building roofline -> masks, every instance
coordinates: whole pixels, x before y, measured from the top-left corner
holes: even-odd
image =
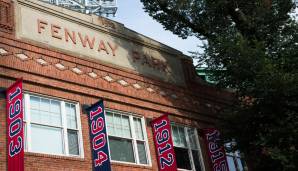
[[[116,37],[128,40],[138,44],[155,50],[159,50],[169,54],[173,55],[178,58],[183,59],[191,59],[190,57],[184,54],[180,51],[142,34],[128,28],[123,24],[113,20],[95,15],[86,14],[82,13],[58,6],[53,5],[45,2],[34,0],[12,0],[23,5],[32,7],[41,11],[45,12],[50,13],[58,17],[66,19],[80,24],[84,26],[110,35]],[[108,25],[102,25],[103,22]]]

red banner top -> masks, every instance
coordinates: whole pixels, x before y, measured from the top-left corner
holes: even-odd
[[[206,143],[209,159],[210,157],[210,161],[211,169],[214,171],[229,171],[228,164],[226,158],[225,151],[223,145],[220,144],[220,133],[217,129],[213,128],[209,128],[207,129],[203,129],[204,137]]]
[[[8,166],[8,171],[24,171],[24,145],[23,112],[23,106],[22,79],[19,79],[11,86],[7,89],[6,94],[6,99],[7,121],[7,147],[8,163],[7,168]]]
[[[156,152],[157,153],[159,170],[162,171],[177,171],[177,167],[175,154],[172,139],[171,131],[170,122],[167,115],[165,115],[153,120],[151,123],[153,134]]]

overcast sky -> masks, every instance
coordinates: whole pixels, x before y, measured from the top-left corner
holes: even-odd
[[[144,12],[143,8],[143,4],[138,0],[117,0],[118,10],[115,17],[108,17],[111,19],[123,23],[126,27],[131,29],[142,34],[158,41],[169,46],[179,50],[185,54],[189,55],[188,51],[197,51],[199,48],[196,46],[201,42],[196,38],[192,37],[185,40],[180,38],[169,31],[165,31],[161,24],[151,18],[148,14]]]

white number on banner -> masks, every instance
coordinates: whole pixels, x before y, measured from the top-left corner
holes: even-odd
[[[19,117],[17,117],[21,112],[21,101],[22,100],[18,99],[12,104],[10,104],[9,109],[9,119],[12,120],[9,125],[9,136],[12,138],[19,134],[23,128],[22,121],[23,120]],[[9,155],[12,157],[21,152],[22,148],[23,140],[21,136],[18,136],[18,137],[11,140],[9,144]],[[9,103],[11,103],[21,92],[21,90],[18,86],[15,91],[16,92],[10,93],[9,94]]]

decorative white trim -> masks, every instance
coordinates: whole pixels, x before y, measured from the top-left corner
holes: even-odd
[[[3,48],[0,48],[0,55],[4,55],[8,54],[8,51]]]
[[[114,79],[108,75],[107,75],[102,78],[109,82],[115,81],[114,80]]]
[[[154,89],[153,89],[149,87],[146,89],[146,90],[151,93],[154,92]]]
[[[213,107],[212,106],[211,104],[207,103],[205,103],[205,106],[209,108]]]
[[[99,76],[94,72],[89,72],[88,75],[93,78],[97,78]]]
[[[141,85],[140,85],[137,83],[133,84],[132,86],[137,89],[141,89],[142,88]]]
[[[60,70],[65,70],[66,68],[63,64],[59,63],[56,63],[55,66],[57,68]]]
[[[69,70],[79,75],[84,74],[90,77],[95,79],[99,77],[99,74],[93,71],[91,72],[85,72],[76,66],[72,68],[68,67],[64,65],[60,62],[56,63],[47,62],[46,60],[41,57],[42,58],[34,59],[34,60],[41,65],[45,66],[48,65],[52,65],[61,71],[68,70]],[[148,83],[141,82],[141,83],[142,84],[138,83],[131,84],[133,88],[137,89],[138,90],[143,88],[150,93],[152,93],[156,92],[160,95],[163,96],[168,96],[174,99],[178,99],[179,97],[175,94],[170,94],[169,92],[163,91],[164,90],[158,92],[158,91],[150,87],[151,85]],[[103,76],[100,75],[101,78],[109,82],[113,82],[116,81],[120,84],[125,87],[128,87],[130,84],[122,78],[116,80],[111,76],[107,75]],[[28,56],[22,52],[20,53],[16,53],[15,56],[19,59],[23,61],[29,60],[33,58],[32,57]],[[1,51],[2,49],[3,53],[7,52],[4,48],[0,48],[0,54],[1,56]],[[182,100],[188,101],[190,101],[186,98],[185,98]],[[90,68],[88,68],[92,70],[94,69]]]
[[[124,80],[118,80],[117,82],[123,86],[128,86],[130,84]]]
[[[166,96],[166,92],[162,91],[161,90],[159,94],[163,96]]]
[[[39,59],[35,59],[37,60],[35,61],[41,65],[47,65],[48,63],[48,62],[41,58],[37,58]]]
[[[23,61],[24,61],[30,58],[26,55],[22,53],[19,53],[15,55],[16,57]]]
[[[83,74],[83,71],[76,67],[75,67],[71,69],[74,73],[79,74]]]
[[[177,99],[178,98],[176,94],[172,94],[171,97],[175,99]]]

